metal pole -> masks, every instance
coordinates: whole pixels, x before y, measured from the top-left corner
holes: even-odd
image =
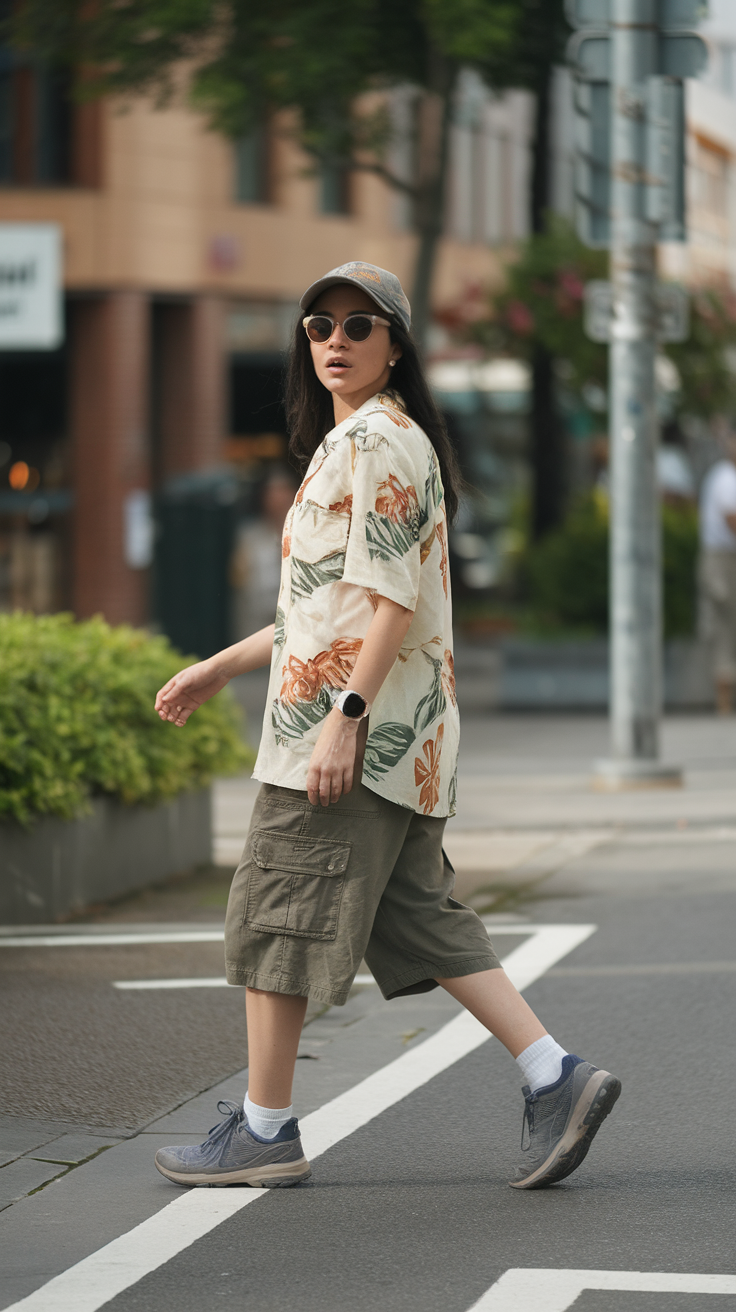
[[[611,189],[612,205],[611,280],[614,292],[610,350],[611,548],[611,704],[612,759],[598,764],[597,783],[608,788],[680,782],[679,773],[659,764],[659,723],[661,708],[661,536],[656,471],[657,425],[655,394],[656,331],[656,227],[645,217],[646,115],[646,79],[657,70],[657,0],[612,0]]]

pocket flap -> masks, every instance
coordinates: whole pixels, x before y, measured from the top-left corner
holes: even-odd
[[[339,842],[308,837],[298,837],[288,834],[280,834],[269,831],[255,831],[252,848],[253,858],[258,866],[264,869],[275,869],[297,873],[332,877],[346,871],[350,855],[351,843]]]

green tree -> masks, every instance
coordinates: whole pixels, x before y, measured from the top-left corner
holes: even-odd
[[[553,361],[565,361],[567,389],[580,395],[587,384],[594,383],[604,390],[607,386],[608,348],[592,341],[586,336],[583,325],[583,298],[586,281],[606,276],[608,260],[606,252],[588,248],[579,240],[569,222],[553,215],[545,232],[533,236],[522,246],[518,260],[509,266],[504,287],[491,299],[488,317],[477,319],[468,326],[469,335],[491,352],[504,352],[533,362],[540,346]]]
[[[553,361],[564,362],[566,388],[580,396],[589,382],[608,391],[608,347],[589,340],[583,328],[583,295],[586,281],[606,277],[608,253],[585,246],[565,219],[551,215],[546,232],[531,237],[520,249],[519,258],[508,267],[505,284],[490,300],[487,314],[479,317],[474,304],[463,332],[490,352],[503,352],[532,362],[540,345]],[[689,334],[685,342],[664,344],[662,349],[676,366],[679,380],[677,407],[681,413],[707,419],[736,412],[736,369],[733,362],[736,345],[736,296],[727,288],[703,287],[691,292]]]
[[[410,197],[419,244],[412,297],[416,335],[421,342],[426,334],[435,251],[442,230],[449,133],[454,91],[460,69],[473,66],[491,86],[509,85],[510,70],[523,65],[521,54],[529,43],[528,19],[562,0],[353,0],[347,5],[336,0],[126,0],[23,0],[12,28],[13,41],[48,59],[80,69],[79,90],[84,96],[152,91],[163,104],[173,93],[175,67],[185,61],[192,73],[189,90],[193,103],[207,114],[212,126],[236,138],[250,129],[266,111],[299,110],[299,142],[318,162],[343,168],[370,170]],[[363,94],[408,85],[417,87],[415,168],[413,177],[401,177],[390,169],[391,123],[385,105],[367,111]]]

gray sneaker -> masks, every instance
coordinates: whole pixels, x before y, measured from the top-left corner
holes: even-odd
[[[157,1169],[170,1180],[187,1185],[207,1184],[212,1185],[244,1184],[264,1188],[286,1187],[298,1184],[311,1176],[311,1169],[303,1153],[297,1119],[291,1118],[273,1140],[263,1140],[250,1131],[243,1107],[224,1100],[218,1103],[218,1110],[227,1118],[211,1130],[206,1140],[201,1145],[168,1147],[158,1150],[154,1159]]]
[[[548,1186],[568,1176],[582,1163],[600,1126],[612,1109],[621,1092],[621,1080],[569,1053],[563,1058],[560,1080],[533,1093],[528,1086],[524,1086],[525,1105],[521,1149],[529,1155],[525,1163],[516,1168],[515,1178],[509,1182],[513,1188],[528,1189]],[[526,1130],[529,1142],[524,1142]]]

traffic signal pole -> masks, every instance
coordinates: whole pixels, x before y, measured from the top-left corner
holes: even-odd
[[[707,11],[705,0],[566,0],[568,19],[576,30],[567,49],[575,77],[576,145],[576,222],[581,239],[592,246],[610,246],[610,282],[594,281],[586,286],[586,331],[593,340],[609,343],[610,551],[610,682],[611,758],[597,763],[594,782],[603,789],[681,784],[680,770],[660,763],[662,621],[661,530],[657,474],[658,425],[655,372],[658,343],[685,340],[688,335],[687,295],[675,285],[656,282],[657,242],[686,240],[684,79],[700,72],[707,61],[707,47],[695,29]]]
[[[661,707],[662,604],[661,599],[661,535],[656,470],[658,431],[655,384],[657,339],[656,250],[658,228],[645,214],[647,82],[657,68],[657,0],[612,0],[610,31],[611,77],[611,252],[612,316],[610,328],[610,424],[611,520],[610,547],[611,601],[611,733],[612,759],[598,764],[597,779],[600,786],[616,787],[679,782],[679,772],[659,764],[659,726]]]

